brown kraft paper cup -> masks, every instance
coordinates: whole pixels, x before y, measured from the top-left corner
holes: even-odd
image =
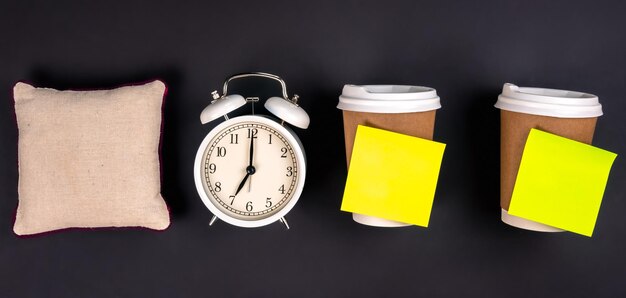
[[[369,85],[363,86],[345,85],[338,107],[343,110],[343,116],[347,165],[349,166],[358,125],[362,125],[426,139],[432,140],[434,129],[436,109],[441,107],[438,97],[434,89],[426,87],[394,85]],[[353,213],[353,219],[360,223],[373,226],[388,227],[408,226],[409,224]]]
[[[575,107],[583,107],[578,110],[573,110],[561,115],[557,112],[549,110],[547,106],[535,106],[522,112],[525,102],[516,102],[517,98],[507,104],[502,104],[502,94],[499,103],[495,105],[501,109],[501,172],[500,203],[502,210],[502,220],[511,225],[522,228],[537,231],[552,232],[563,231],[559,229],[510,215],[508,211],[525,144],[531,129],[533,128],[591,145],[598,116],[584,117],[601,114],[597,109],[599,105],[582,105],[571,103]],[[550,98],[560,95],[563,99],[590,96],[586,100],[594,96],[587,94],[576,92],[548,89],[530,88],[522,88],[509,84],[505,84],[505,90],[512,87],[515,92],[527,92],[531,95],[547,96],[541,92],[548,92]],[[550,102],[551,108],[559,109],[568,108],[559,106],[554,102]],[[543,99],[531,99],[531,105]],[[537,113],[551,114],[556,116],[537,115]],[[550,93],[549,91],[561,91],[566,93]],[[522,94],[522,100],[530,100]],[[519,97],[516,94],[506,96]],[[522,104],[521,108],[514,104]]]

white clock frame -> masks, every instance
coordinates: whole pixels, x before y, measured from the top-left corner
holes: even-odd
[[[287,222],[282,220],[286,214],[290,212],[300,198],[304,186],[306,174],[306,155],[302,143],[294,132],[280,123],[264,115],[245,115],[229,119],[219,124],[208,133],[200,145],[196,154],[194,165],[194,178],[197,191],[206,207],[218,218],[223,221],[236,226],[250,228],[264,226],[280,220],[288,227]],[[226,128],[244,122],[255,122],[269,126],[284,136],[291,146],[295,154],[298,170],[297,182],[292,195],[288,202],[281,208],[273,214],[262,219],[246,220],[235,218],[219,209],[212,201],[206,192],[203,179],[204,167],[203,156],[209,145],[216,136]]]

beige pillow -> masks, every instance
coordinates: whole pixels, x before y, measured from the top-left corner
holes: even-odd
[[[45,88],[37,88],[25,83],[17,83],[14,88],[15,108],[19,133],[18,151],[19,171],[18,195],[19,202],[13,231],[20,236],[67,228],[126,227],[143,227],[160,230],[166,229],[170,223],[168,209],[160,193],[159,145],[162,113],[161,109],[166,87],[162,81],[154,81],[143,85],[128,86],[110,90],[80,91],[61,91]]]

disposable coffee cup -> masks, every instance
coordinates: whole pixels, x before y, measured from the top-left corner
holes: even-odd
[[[510,203],[525,144],[531,129],[534,128],[587,144],[591,144],[596,124],[597,118],[602,115],[602,109],[597,96],[580,92],[552,89],[521,87],[506,82],[503,87],[502,93],[494,107],[501,109],[501,186],[500,191],[501,217],[502,221],[512,226],[529,230],[547,232],[558,232],[563,230],[512,215],[508,213]]]
[[[435,111],[441,107],[440,100],[435,89],[427,87],[402,85],[345,85],[341,94],[337,108],[341,109],[343,113],[346,153],[347,162],[349,166],[358,124],[361,125],[432,140],[435,120]],[[409,224],[361,214],[353,213],[353,220],[359,223],[372,226],[387,227],[393,227],[408,226]]]

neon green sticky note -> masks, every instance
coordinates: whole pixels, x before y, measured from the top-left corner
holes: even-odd
[[[593,232],[610,170],[617,155],[611,152],[536,129],[532,129],[526,142],[508,213],[513,215],[587,236],[591,236]]]
[[[341,210],[427,227],[429,220],[445,144],[379,129],[358,125]]]

